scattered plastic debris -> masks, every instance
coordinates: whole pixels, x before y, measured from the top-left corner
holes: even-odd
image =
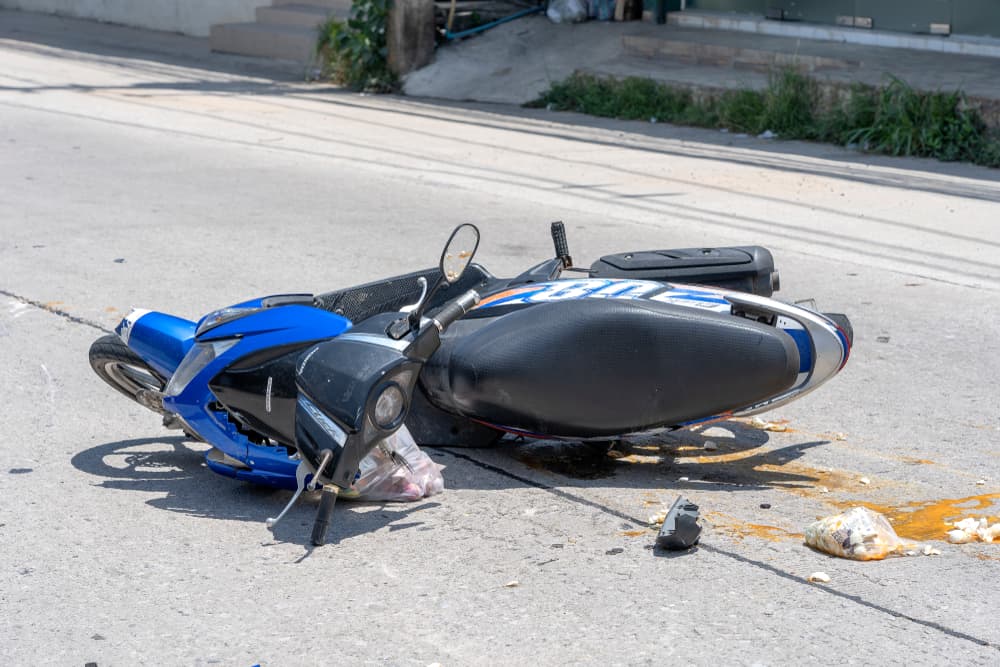
[[[926,544],[923,549],[923,555],[927,556],[936,555],[941,555],[941,551]]]
[[[1000,522],[990,525],[986,517],[978,518],[970,517],[951,524],[954,528],[947,533],[948,541],[954,544],[964,544],[979,541],[991,543],[1000,539]]]
[[[858,480],[860,484],[865,485],[870,485],[871,481],[868,477],[862,477]]]
[[[684,476],[677,479],[680,482],[688,482],[690,481],[689,477]]]
[[[786,432],[788,429],[787,423],[779,421],[775,422],[767,421],[757,417],[753,417],[750,422],[752,426],[761,430],[776,432]]]
[[[502,585],[506,588],[512,588],[517,587],[520,585],[518,580],[512,580]]]
[[[833,434],[835,440],[838,441],[843,441],[847,440],[847,433],[838,432]]]
[[[414,501],[443,492],[444,481],[438,465],[423,451],[418,447],[405,426],[384,440],[360,462],[359,474],[350,490],[340,492],[340,498],[370,501]]]
[[[679,496],[665,515],[659,534],[656,540],[656,546],[668,550],[684,550],[693,547],[700,539],[701,527],[697,522],[699,515],[698,506],[681,496]]]
[[[810,582],[819,583],[828,583],[831,581],[831,577],[827,573],[819,571],[820,572],[815,572],[809,575],[810,576],[806,579]]]
[[[713,451],[718,450],[718,444],[713,441],[709,440],[705,442],[703,447],[707,451]]]
[[[817,487],[816,486],[816,491],[819,493],[823,494],[830,493],[830,489],[826,486],[821,485]]]
[[[916,543],[901,540],[883,515],[863,507],[855,507],[843,513],[823,518],[809,525],[805,530],[805,540],[806,544],[821,551],[840,557],[856,560],[880,560],[890,555],[903,555],[918,548]]]
[[[779,136],[771,130],[766,130],[763,132],[756,136],[761,139],[774,139]]]
[[[986,480],[984,479],[980,479],[975,482],[976,485],[980,485],[981,486],[986,484]]]

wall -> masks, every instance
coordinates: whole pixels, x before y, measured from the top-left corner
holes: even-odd
[[[0,8],[49,13],[121,24],[136,27],[182,33],[195,36],[208,36],[210,25],[218,23],[253,21],[255,7],[269,4],[268,0],[0,0]]]

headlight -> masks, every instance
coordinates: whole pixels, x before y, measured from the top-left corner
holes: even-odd
[[[377,388],[374,407],[372,411],[372,418],[375,425],[382,430],[391,430],[399,426],[403,419],[406,407],[406,399],[402,388],[394,382],[390,382]]]
[[[255,307],[247,307],[235,306],[221,309],[208,314],[198,324],[195,335],[199,336],[204,333],[223,324],[261,310],[261,308]]]
[[[187,354],[171,377],[164,392],[165,396],[176,396],[182,393],[191,380],[203,369],[215,359],[234,346],[240,340],[235,338],[203,343],[196,343]]]

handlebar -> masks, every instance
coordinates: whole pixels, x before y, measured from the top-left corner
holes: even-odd
[[[562,260],[563,267],[567,268],[572,266],[572,259],[569,253],[567,237],[564,225],[561,221],[551,223],[551,232],[556,258]]]
[[[441,333],[455,321],[464,315],[480,301],[480,295],[474,290],[470,290],[454,300],[439,311],[433,319],[435,325]]]

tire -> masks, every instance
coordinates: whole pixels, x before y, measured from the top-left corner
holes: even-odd
[[[164,414],[162,406],[162,393],[168,383],[165,379],[135,353],[116,335],[110,334],[97,339],[91,346],[89,352],[90,365],[98,376],[114,389],[143,406],[157,413]]]

